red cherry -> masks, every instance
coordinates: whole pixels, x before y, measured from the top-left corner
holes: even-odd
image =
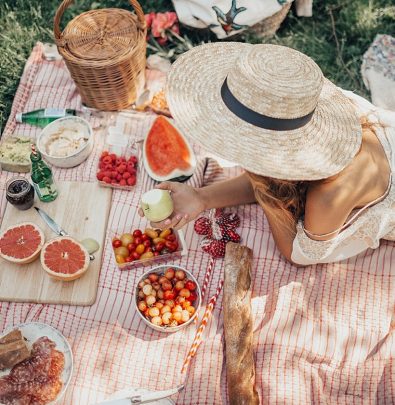
[[[197,294],[193,292],[191,292],[190,296],[187,298],[186,298],[189,302],[193,303],[197,298]]]
[[[185,288],[186,288],[191,291],[194,291],[196,288],[196,283],[191,280],[188,280],[185,284]]]
[[[114,239],[112,242],[112,246],[115,248],[121,247],[122,245],[122,241],[118,239]]]
[[[163,295],[165,300],[171,300],[175,299],[176,295],[176,293],[172,290],[167,290],[166,292],[165,290]]]

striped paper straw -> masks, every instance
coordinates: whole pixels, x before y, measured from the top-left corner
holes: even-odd
[[[223,280],[221,280],[218,286],[215,294],[210,300],[207,306],[200,325],[196,332],[195,337],[188,353],[182,367],[181,374],[187,373],[186,372],[190,363],[202,341],[202,335],[212,314],[215,304],[222,289],[223,285]]]

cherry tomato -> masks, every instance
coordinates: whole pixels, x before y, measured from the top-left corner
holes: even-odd
[[[176,239],[176,235],[172,234],[167,235],[165,238],[167,241],[172,241],[172,242],[176,241],[177,237]]]
[[[165,244],[166,247],[172,252],[176,251],[178,247],[178,244],[175,242],[170,241],[166,241]]]
[[[194,291],[196,288],[196,283],[191,280],[187,280],[187,282],[185,284],[185,288],[186,288],[190,291]]]
[[[186,298],[189,302],[193,303],[197,298],[197,294],[193,292],[191,292],[190,296]]]
[[[143,239],[139,236],[135,238],[134,243],[136,243],[136,245],[142,244],[143,243]]]
[[[151,247],[151,242],[148,238],[148,241],[147,239],[143,241],[143,245],[146,247]]]
[[[143,252],[144,254],[145,248],[146,247],[142,244],[138,244],[135,250],[135,252],[137,252],[140,256]]]
[[[154,256],[159,256],[160,254],[160,252],[156,251],[152,253],[154,253]]]
[[[133,236],[136,237],[141,237],[142,235],[142,231],[138,229],[137,229],[133,232]]]
[[[137,245],[134,243],[129,243],[127,246],[127,247],[130,253],[131,252],[135,251]]]
[[[131,255],[134,259],[135,260],[139,260],[140,258],[140,254],[138,254],[135,250]]]
[[[172,290],[166,290],[168,291],[164,291],[164,299],[167,300],[172,300],[176,297],[176,293]]]
[[[150,241],[150,237],[146,234],[144,234],[146,233],[142,234],[141,239],[142,237],[143,241]]]
[[[155,251],[160,252],[161,252],[164,247],[165,247],[165,243],[164,242],[160,242],[156,244],[155,247]]]
[[[148,247],[145,247],[144,253],[151,252],[152,252],[152,250],[151,246],[146,246]]]
[[[163,291],[168,291],[172,290],[173,286],[172,288],[172,283],[168,280],[166,281],[164,281],[161,285]]]
[[[121,247],[122,245],[122,241],[118,239],[114,239],[112,242],[112,246],[115,248]]]
[[[131,256],[129,256],[125,258],[125,262],[131,262],[135,259]]]

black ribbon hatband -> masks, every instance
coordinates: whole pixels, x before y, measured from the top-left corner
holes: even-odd
[[[304,116],[292,119],[282,119],[270,117],[256,112],[247,107],[237,100],[230,90],[227,83],[227,79],[226,78],[221,88],[221,93],[222,99],[228,109],[232,112],[239,118],[246,122],[258,127],[270,130],[283,131],[288,131],[298,129],[306,125],[311,119],[315,110]]]

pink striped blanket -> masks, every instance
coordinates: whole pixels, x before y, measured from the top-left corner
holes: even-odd
[[[395,367],[393,361],[395,353],[395,244],[383,241],[380,248],[341,263],[296,269],[282,258],[276,248],[263,212],[256,204],[234,208],[241,217],[240,231],[244,243],[253,249],[253,307],[257,387],[262,404],[395,404]],[[118,390],[130,387],[161,389],[172,388],[184,380],[180,370],[199,325],[193,325],[176,334],[163,334],[146,327],[135,313],[132,302],[136,281],[146,269],[141,268],[122,272],[114,265],[110,236],[107,236],[96,303],[89,307],[11,303],[0,303],[0,330],[22,322],[36,321],[48,323],[61,331],[71,342],[75,359],[75,368],[71,384],[64,397],[63,405],[94,404]],[[43,46],[37,43],[26,65],[3,137],[8,137],[15,133],[36,136],[40,129],[15,123],[15,113],[43,107],[81,108],[80,97],[62,61],[50,62],[42,59]],[[221,293],[203,336],[203,341],[190,365],[185,390],[173,398],[177,404],[227,404]],[[146,224],[136,213],[141,193],[155,185],[144,172],[134,192],[114,191],[108,229],[139,227]],[[199,239],[190,224],[185,231],[189,255],[173,262],[191,270],[202,284],[210,258],[199,248]],[[94,182],[98,157],[103,147],[103,139],[96,139],[95,150],[84,164],[72,169],[55,169],[56,179]],[[191,185],[202,185],[236,173],[236,169],[223,170],[212,160],[204,159],[203,153]],[[223,260],[217,260],[204,301],[204,306],[215,292],[223,275]],[[147,114],[131,122],[134,132],[141,138],[146,132],[155,116]],[[3,171],[0,178],[0,216],[4,214],[6,202],[4,185],[10,175]]]

